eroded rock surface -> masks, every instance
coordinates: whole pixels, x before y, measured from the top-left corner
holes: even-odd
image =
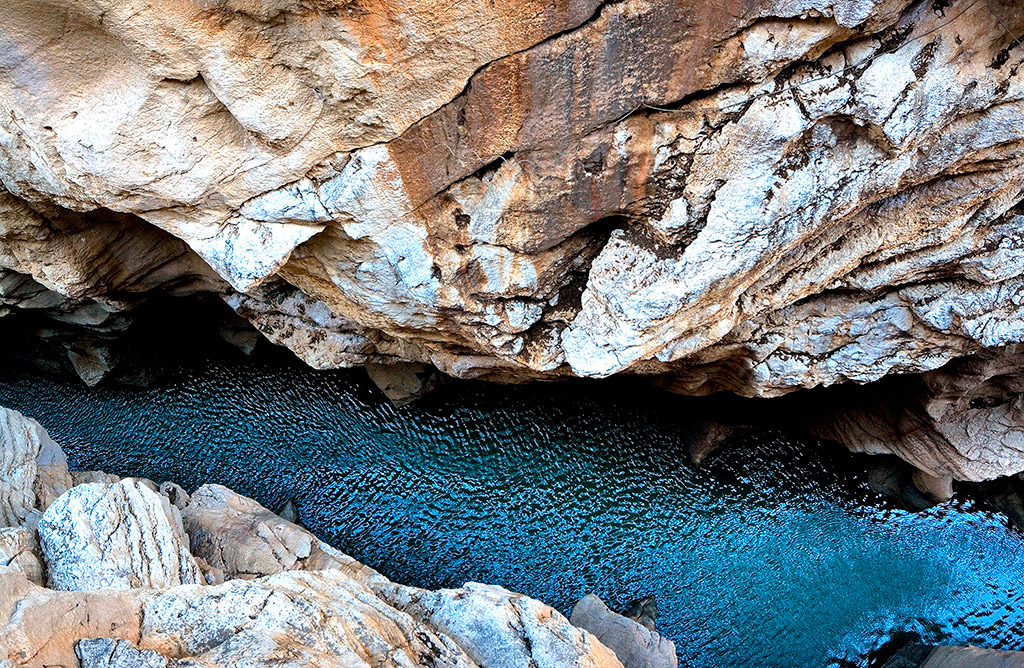
[[[537,601],[497,586],[469,583],[459,589],[430,591],[401,586],[377,585],[376,590],[391,604],[426,622],[462,646],[477,665],[498,668],[585,668],[622,665],[614,653],[590,634],[571,625],[560,613]]]
[[[0,566],[9,567],[20,571],[32,582],[41,586],[44,582],[44,568],[38,543],[36,532],[29,527],[8,527],[0,529]]]
[[[318,368],[427,363],[451,376],[507,381],[623,373],[653,376],[676,391],[699,395],[722,390],[766,398],[805,388],[931,372],[950,362],[1022,342],[1024,139],[1023,7],[1013,0],[655,0],[575,0],[553,5],[526,0],[436,6],[401,0],[365,5],[338,2],[188,3],[16,1],[0,7],[0,30],[8,38],[0,64],[0,279],[0,310],[37,312],[109,333],[123,327],[129,309],[148,294],[217,293],[268,338]],[[973,478],[1024,470],[1024,457],[1001,437],[984,445],[992,454],[983,466],[914,458],[912,441],[889,447],[931,475]],[[100,380],[118,361],[109,348],[67,339],[67,357],[89,383]],[[964,426],[945,415],[929,427],[941,441]]]
[[[803,421],[817,435],[840,441],[855,450],[874,454],[893,453],[914,464],[921,471],[915,475],[914,485],[938,501],[948,497],[949,477],[964,480],[985,480],[1016,471],[1024,456],[1024,405],[1021,394],[1024,390],[1024,347],[1015,344],[957,360],[939,369],[915,376],[895,377],[867,387],[850,389],[817,406]]]
[[[115,484],[89,483],[76,486],[57,499],[44,514],[38,525],[41,546],[48,566],[49,583],[54,589],[80,591],[104,589],[163,588],[183,584],[204,582],[201,568],[189,550],[188,538],[183,529],[179,512],[166,497],[139,480],[127,478]]]
[[[256,502],[220,485],[204,485],[195,491],[183,509],[183,523],[189,537],[192,551],[213,567],[219,569],[230,579],[246,579],[295,570],[342,570],[355,579],[370,580],[381,577],[372,570],[321,541],[304,529],[279,517]]]

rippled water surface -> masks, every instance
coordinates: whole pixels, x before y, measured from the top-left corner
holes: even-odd
[[[400,582],[428,587],[455,586],[469,580],[500,584],[550,602],[565,613],[586,592],[596,592],[615,608],[640,595],[657,594],[661,612],[660,629],[676,642],[683,666],[759,668],[865,664],[867,654],[897,634],[916,634],[926,641],[1024,648],[1023,541],[1000,520],[957,500],[916,515],[895,508],[869,492],[858,469],[864,462],[816,443],[797,443],[772,433],[746,435],[695,468],[685,463],[693,403],[623,385],[577,384],[507,388],[462,385],[422,404],[394,410],[358,372],[319,373],[280,363],[216,363],[184,370],[149,389],[119,387],[88,389],[77,382],[0,372],[0,402],[39,419],[66,450],[74,466],[176,481],[189,488],[215,481],[257,498],[273,510],[294,496],[304,523],[321,537]]]

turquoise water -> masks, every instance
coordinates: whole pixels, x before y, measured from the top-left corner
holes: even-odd
[[[76,466],[177,481],[190,489],[204,482],[221,482],[274,508],[295,497],[304,523],[321,537],[400,582],[429,587],[456,586],[468,580],[500,584],[551,603],[566,613],[583,594],[594,591],[615,607],[644,594],[658,595],[661,631],[676,642],[683,666],[763,668],[867,665],[872,652],[894,637],[1024,649],[1024,545],[1002,520],[957,499],[916,515],[900,510],[867,490],[862,460],[816,442],[799,442],[769,431],[743,435],[695,468],[686,456],[699,404],[618,382],[501,388],[464,384],[420,404],[394,410],[357,371],[320,373],[277,362],[216,362],[174,372],[154,388],[85,388],[81,383],[0,371],[0,403],[35,417],[49,429]]]

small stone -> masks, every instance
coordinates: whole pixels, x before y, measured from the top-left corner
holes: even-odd
[[[159,485],[158,490],[161,494],[167,497],[171,504],[180,510],[184,509],[190,501],[190,495],[180,486],[173,482],[165,481]]]
[[[442,377],[435,368],[428,364],[410,363],[381,364],[371,363],[366,365],[366,371],[370,378],[395,406],[400,407],[416,401],[438,387],[442,381]]]
[[[658,614],[657,602],[655,596],[647,596],[631,602],[622,613],[623,616],[639,623],[651,631],[655,631]]]
[[[291,523],[298,524],[299,514],[297,505],[293,499],[289,499],[278,513],[281,518]]]
[[[921,492],[929,497],[936,502],[943,502],[953,497],[952,478],[950,475],[940,475],[936,476],[920,470],[915,470],[912,476],[913,483]]]

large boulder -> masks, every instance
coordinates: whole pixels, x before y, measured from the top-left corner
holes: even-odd
[[[76,486],[55,501],[40,520],[38,528],[41,545],[48,569],[49,582],[54,589],[81,591],[103,589],[164,588],[182,584],[205,582],[200,565],[190,552],[178,509],[171,504],[167,497],[153,490],[150,485],[138,480],[125,479],[117,483],[89,483]]]
[[[593,594],[588,594],[575,605],[570,616],[571,623],[590,632],[615,653],[625,668],[677,668],[678,660],[674,643],[658,634],[654,629],[638,621],[611,611],[601,599]],[[645,621],[650,620],[653,627],[653,619],[650,613],[644,614],[642,606],[638,606],[638,617]]]
[[[618,668],[622,665],[613,652],[589,633],[574,626],[559,613],[543,603],[500,587],[469,582],[463,588],[432,591],[394,585],[378,585],[374,588],[390,604],[423,621],[459,644],[478,666],[490,668]]]

